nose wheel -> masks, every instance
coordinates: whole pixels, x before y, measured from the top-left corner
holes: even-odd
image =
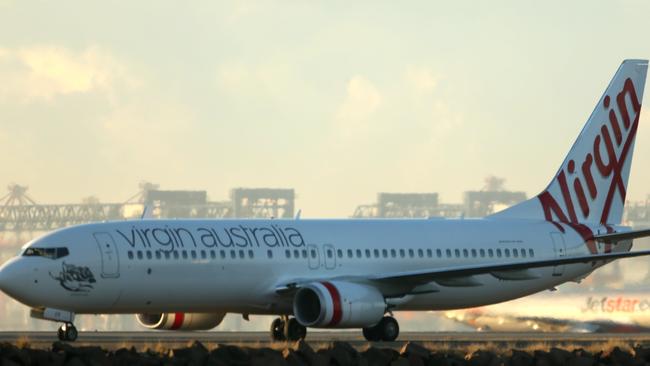
[[[306,337],[307,330],[305,326],[301,325],[295,318],[290,318],[287,316],[282,316],[284,317],[274,319],[271,325],[270,333],[273,341],[296,341],[302,339]]]
[[[76,340],[78,336],[78,332],[75,326],[71,323],[65,323],[59,327],[58,332],[58,336],[59,340],[64,341],[69,341],[71,342]]]

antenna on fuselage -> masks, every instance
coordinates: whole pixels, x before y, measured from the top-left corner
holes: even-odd
[[[301,214],[302,210],[300,208],[296,214],[295,219],[296,220],[297,220],[301,219]]]

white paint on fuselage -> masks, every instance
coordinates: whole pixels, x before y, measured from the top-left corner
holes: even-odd
[[[20,266],[21,278],[7,292],[29,306],[58,308],[81,313],[195,312],[222,311],[265,314],[291,312],[291,297],[276,294],[275,287],[294,281],[331,279],[337,277],[358,279],[377,274],[477,264],[533,260],[557,257],[550,234],[559,230],[547,221],[462,219],[458,220],[144,220],[88,224],[58,230],[31,242],[26,247],[68,247],[70,255],[57,259],[21,256],[13,260],[15,268]],[[484,285],[472,287],[446,287],[432,284],[440,291],[423,295],[411,295],[401,301],[395,310],[438,310],[471,307],[505,301],[547,289],[590,272],[591,265],[565,265],[561,276],[553,275],[555,268],[533,269],[540,279],[513,281],[500,280],[490,275],[475,276]],[[89,268],[95,280],[87,291],[71,291],[60,285],[63,264]],[[585,255],[589,253],[579,234],[565,226],[566,256]],[[109,233],[115,244],[117,255],[110,263],[103,263],[96,238],[98,233]],[[162,230],[178,230],[171,241]],[[225,233],[232,229],[243,238]],[[102,273],[114,271],[119,266],[119,275]],[[263,239],[260,232],[270,236],[272,230],[276,238],[269,236]],[[174,259],[173,250],[178,251],[179,259]],[[222,235],[216,245],[213,239],[218,235]],[[496,256],[497,248],[502,252],[501,258]],[[505,257],[505,249],[510,250],[510,257]],[[163,251],[171,251],[167,260]],[[447,257],[447,250],[452,250],[451,258]],[[188,259],[181,258],[185,249]],[[217,259],[210,258],[214,249]],[[147,259],[147,251],[151,252],[152,259]],[[332,257],[328,256],[327,249],[332,250]],[[514,248],[520,254],[513,257]],[[138,250],[144,258],[138,260]],[[191,259],[192,250],[198,256]],[[155,252],[162,251],[158,260]],[[206,260],[200,257],[205,250]],[[523,248],[527,257],[520,255]],[[493,257],[487,256],[491,248]]]

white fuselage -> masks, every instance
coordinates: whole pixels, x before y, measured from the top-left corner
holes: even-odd
[[[517,331],[586,331],[631,332],[647,331],[650,326],[650,298],[647,291],[610,290],[605,292],[571,293],[543,293],[495,305],[469,309],[449,311],[445,313],[447,317],[472,326],[481,330],[504,331],[510,332]]]
[[[561,233],[557,225],[546,221],[519,220],[465,219],[378,220],[144,220],[88,224],[58,230],[27,244],[24,248],[67,248],[69,254],[56,258],[23,255],[13,259],[4,266],[2,274],[12,279],[3,290],[29,306],[53,308],[79,313],[223,312],[254,314],[292,314],[291,298],[278,293],[275,288],[293,280],[346,279],[357,281],[370,275],[466,265],[549,259],[590,254],[582,238],[567,225],[561,225],[565,232]],[[538,278],[521,280],[503,280],[489,274],[473,276],[474,283],[431,283],[432,292],[403,296],[391,300],[395,310],[438,310],[472,307],[505,301],[548,289],[567,281],[582,278],[595,269],[591,264],[573,264],[529,270]],[[629,250],[630,246],[618,245],[616,251]],[[593,232],[605,232],[603,228],[593,227]]]

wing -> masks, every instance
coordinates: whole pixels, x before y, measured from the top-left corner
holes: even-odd
[[[328,278],[323,278],[322,280],[340,280],[356,282],[372,282],[380,286],[384,294],[388,296],[400,296],[406,294],[437,292],[436,288],[431,286],[429,282],[435,282],[444,286],[477,286],[481,284],[475,281],[472,276],[483,274],[488,274],[504,280],[523,280],[539,277],[534,273],[527,270],[568,264],[585,263],[591,263],[594,267],[599,262],[650,255],[650,250],[642,251],[598,254],[583,256],[513,262],[434,268],[400,272],[387,273],[365,276],[347,276]],[[306,283],[320,280],[322,279],[306,278],[283,282],[274,289],[276,293],[282,295],[289,295]]]
[[[601,254],[597,254],[585,256],[567,257],[530,261],[524,261],[505,263],[473,265],[436,268],[421,270],[399,272],[369,276],[368,279],[379,281],[407,281],[413,283],[423,283],[461,277],[465,277],[482,274],[495,274],[505,276],[510,273],[514,276],[526,276],[526,270],[530,269],[580,263],[593,263],[594,265],[598,262],[650,255],[650,250],[641,251]]]

